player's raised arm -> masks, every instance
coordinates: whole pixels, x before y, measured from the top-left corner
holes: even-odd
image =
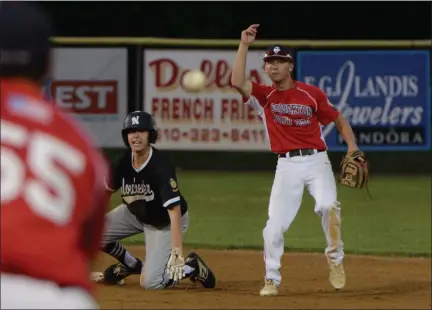
[[[253,24],[248,28],[241,33],[241,39],[234,63],[233,68],[231,79],[231,83],[234,88],[243,96],[249,98],[252,93],[252,82],[246,79],[245,70],[246,72],[246,61],[248,49],[250,44],[254,43],[259,24]]]

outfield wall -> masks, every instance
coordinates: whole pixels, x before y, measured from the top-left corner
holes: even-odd
[[[169,153],[172,161],[181,169],[208,170],[274,171],[276,162],[276,155],[269,153],[264,124],[252,109],[242,104],[240,96],[230,86],[231,67],[239,40],[170,39],[161,38],[52,38],[55,45],[55,73],[44,87],[47,95],[59,105],[73,112],[90,130],[101,147],[112,157],[123,144],[120,133],[123,120],[128,111],[143,110],[153,114],[159,131],[157,147]],[[372,174],[432,174],[431,135],[431,44],[430,40],[368,41],[333,41],[295,40],[283,41],[257,40],[249,50],[246,68],[248,77],[260,83],[271,83],[262,68],[262,57],[266,47],[279,43],[290,47],[295,61],[294,78],[318,86],[326,92],[330,102],[349,121],[357,138],[360,149],[366,152],[370,160]],[[334,125],[329,123],[323,130],[335,172],[346,148]],[[207,75],[207,87],[199,93],[186,93],[182,84],[182,76],[190,69],[199,69]]]

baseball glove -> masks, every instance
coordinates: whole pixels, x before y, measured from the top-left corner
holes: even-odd
[[[369,177],[368,161],[365,155],[361,150],[357,150],[344,156],[340,166],[341,172],[339,178],[339,183],[346,186],[353,188],[367,188]]]

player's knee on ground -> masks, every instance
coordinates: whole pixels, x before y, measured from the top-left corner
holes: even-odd
[[[154,290],[161,289],[165,288],[164,277],[158,273],[154,273],[151,272],[147,273],[141,274],[140,279],[140,284],[142,288],[149,290]]]

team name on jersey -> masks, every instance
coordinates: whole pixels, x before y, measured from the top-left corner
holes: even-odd
[[[313,114],[312,108],[309,106],[304,105],[300,104],[288,104],[278,103],[275,103],[271,104],[271,110],[273,113],[277,113],[293,115],[301,115],[305,116],[309,118],[312,117],[312,112]]]
[[[311,121],[308,119],[292,119],[286,116],[281,116],[277,114],[273,114],[274,120],[276,122],[283,125],[292,126],[304,127],[305,126],[311,125]]]
[[[141,200],[150,201],[154,200],[154,193],[149,184],[145,184],[144,180],[140,183],[135,183],[135,178],[133,178],[133,184],[126,183],[126,181],[124,177],[122,180],[122,185],[120,191],[121,191],[121,195],[126,202],[130,203],[137,200]]]
[[[310,119],[312,116],[313,111],[311,107],[306,105],[298,104],[290,104],[274,103],[270,105],[274,121],[282,125],[302,127],[311,125]],[[304,118],[291,118],[285,115],[279,115],[284,114],[299,116]]]

